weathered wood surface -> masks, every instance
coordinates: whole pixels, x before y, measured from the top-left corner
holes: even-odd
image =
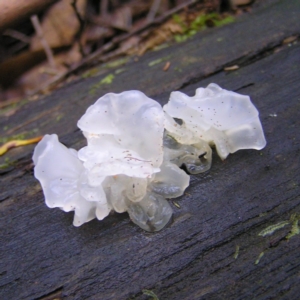
[[[299,299],[300,259],[300,234],[285,240],[290,225],[266,238],[257,235],[260,231],[268,226],[290,218],[293,213],[300,213],[299,181],[300,177],[299,151],[300,71],[300,44],[282,45],[284,38],[300,34],[300,3],[296,0],[280,1],[269,1],[267,6],[243,17],[234,24],[200,33],[188,42],[147,54],[137,62],[131,62],[121,67],[124,71],[116,75],[116,69],[106,70],[100,76],[74,81],[41,100],[26,103],[12,111],[1,112],[0,127],[1,137],[29,131],[33,135],[57,132],[66,145],[78,148],[85,142],[76,126],[77,119],[96,98],[109,91],[118,92],[130,89],[139,89],[162,103],[167,102],[169,91],[180,88],[187,93],[193,95],[195,88],[214,82],[227,89],[250,95],[259,110],[268,143],[267,147],[261,151],[242,151],[230,156],[224,163],[214,156],[212,169],[205,174],[191,177],[191,184],[184,196],[176,200],[181,208],[174,207],[173,221],[161,232],[153,234],[145,232],[132,224],[126,214],[113,214],[101,222],[95,220],[76,229],[72,225],[72,214],[49,209],[45,206],[42,192],[32,173],[31,157],[33,147],[29,146],[12,150],[7,156],[15,164],[0,170],[0,227],[1,232],[0,255],[0,299],[52,299],[56,297],[67,299],[150,299],[142,293],[142,289],[152,290],[162,299]],[[228,73],[222,71],[224,66],[240,63],[241,69]],[[110,85],[99,84],[107,74],[115,74],[114,81]],[[166,61],[172,62],[168,72],[161,71]],[[239,257],[233,258],[236,246],[240,246]],[[265,253],[258,264],[254,263],[261,252]],[[158,59],[163,60],[149,68],[149,63]]]

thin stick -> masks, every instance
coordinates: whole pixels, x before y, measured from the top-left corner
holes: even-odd
[[[125,9],[123,13],[125,15],[126,19],[126,28],[124,28],[128,30],[127,31],[132,27],[132,21],[133,23],[132,16],[132,12],[130,7],[127,7],[126,11]]]
[[[80,25],[78,33],[77,32],[77,37],[79,45],[79,49],[82,56],[84,57],[86,56],[84,50],[83,46],[81,42],[81,37],[85,27],[85,22],[83,18],[81,16],[77,8],[77,0],[73,0],[71,3],[71,5],[73,8],[77,18]]]
[[[6,143],[1,146],[0,147],[0,156],[4,154],[8,151],[13,148],[27,145],[39,142],[41,140],[43,136],[40,136],[35,138],[24,140],[13,140]]]
[[[37,34],[38,38],[39,38],[42,45],[46,54],[48,62],[49,62],[50,66],[54,69],[56,68],[54,58],[53,53],[48,43],[44,37],[44,35],[39,21],[37,15],[33,15],[32,17],[31,15],[31,21]]]
[[[101,17],[104,19],[106,19],[108,15],[108,0],[100,0],[100,9]]]
[[[11,29],[6,29],[3,33],[3,35],[9,36],[14,38],[24,43],[29,44],[31,40],[30,37],[29,37],[22,33],[18,31]]]
[[[161,3],[161,0],[154,0],[149,12],[147,16],[147,23],[149,23],[153,21],[157,13]]]

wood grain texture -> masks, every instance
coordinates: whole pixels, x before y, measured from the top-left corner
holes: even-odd
[[[186,43],[148,54],[139,61],[125,65],[125,71],[115,78],[111,85],[100,85],[99,89],[93,89],[111,70],[99,76],[73,82],[43,99],[25,104],[9,117],[1,118],[0,123],[2,136],[9,131],[13,134],[38,128],[39,134],[58,132],[65,144],[77,148],[84,143],[80,132],[76,128],[76,120],[97,97],[109,91],[117,92],[133,88],[142,90],[162,103],[166,102],[170,90],[182,87],[183,92],[192,95],[197,87],[214,82],[227,89],[250,95],[259,110],[268,145],[263,151],[245,150],[231,155],[223,163],[214,153],[212,170],[204,174],[191,177],[191,184],[184,195],[176,200],[180,207],[173,205],[174,215],[172,222],[159,233],[147,233],[131,223],[127,214],[113,214],[100,222],[95,220],[77,228],[72,226],[72,214],[45,207],[41,188],[32,175],[31,155],[32,147],[14,149],[8,155],[16,164],[1,171],[0,176],[0,294],[2,299],[52,299],[59,296],[65,299],[150,299],[141,293],[143,288],[154,291],[160,299],[298,299],[300,271],[300,234],[286,241],[289,225],[268,237],[257,236],[260,231],[270,225],[289,219],[293,213],[300,213],[300,198],[299,194],[300,172],[299,118],[300,102],[300,44],[284,45],[273,50],[286,37],[300,33],[299,22],[295,22],[300,4],[296,1],[278,1],[266,8],[231,25],[200,34]],[[149,67],[149,62],[163,57],[168,53],[171,66],[168,72],[162,72],[164,63]],[[242,67],[234,72],[222,72],[223,67],[239,60]],[[227,47],[222,47],[212,41],[220,37],[227,41]],[[279,12],[281,17],[278,27],[269,25],[270,20],[277,20]],[[184,64],[187,59],[200,57],[202,61]],[[254,264],[261,252],[265,252],[259,263]],[[239,256],[234,258],[236,246],[240,247]],[[174,67],[182,68],[182,72],[176,73]],[[5,124],[10,127],[4,131]]]

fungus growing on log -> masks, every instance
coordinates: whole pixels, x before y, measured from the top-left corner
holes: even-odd
[[[223,160],[229,154],[241,149],[249,148],[260,149],[264,147],[265,141],[257,110],[248,97],[224,90],[215,84],[211,84],[205,89],[197,89],[195,97],[189,97],[179,92],[171,93],[170,101],[163,109],[158,103],[139,91],[128,91],[118,94],[109,93],[98,99],[94,105],[90,106],[78,122],[78,126],[82,131],[87,140],[87,145],[78,151],[67,148],[58,141],[57,135],[45,135],[34,150],[33,160],[35,165],[34,174],[41,184],[43,189],[47,206],[51,208],[57,207],[67,212],[74,211],[74,226],[79,226],[95,218],[101,220],[107,216],[111,210],[121,213],[127,211],[132,221],[146,231],[158,231],[168,223],[172,215],[172,209],[167,199],[181,196],[189,184],[189,174],[196,174],[210,170],[212,151],[208,143],[215,144],[219,155]],[[181,119],[181,125],[173,118]]]
[[[163,108],[167,115],[166,128],[168,132],[183,144],[192,144],[197,143],[200,139],[215,145],[220,158],[225,159],[229,153],[233,153],[241,149],[254,149],[259,150],[265,147],[266,142],[261,124],[259,118],[259,113],[251,101],[250,97],[220,88],[217,84],[212,83],[205,88],[197,88],[195,96],[191,97],[177,91],[171,93],[170,100]],[[170,117],[181,119],[183,123],[180,125],[174,122]]]

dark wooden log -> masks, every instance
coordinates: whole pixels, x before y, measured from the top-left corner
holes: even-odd
[[[265,8],[256,11],[223,28],[216,28],[199,34],[189,41],[147,55],[116,69],[104,70],[99,67],[100,75],[75,81],[39,100],[25,103],[9,116],[5,116],[12,108],[1,112],[0,129],[1,137],[28,132],[33,135],[57,132],[65,144],[78,149],[85,142],[76,126],[76,121],[89,105],[106,92],[118,92],[130,89],[139,89],[164,104],[171,90],[180,89],[191,96],[196,88],[214,82],[227,89],[250,95],[259,110],[268,144],[262,151],[244,150],[231,155],[223,163],[214,153],[212,170],[204,174],[191,177],[191,184],[184,196],[175,200],[181,207],[174,206],[173,221],[163,230],[155,234],[145,232],[130,222],[127,214],[112,214],[101,222],[94,220],[78,228],[72,226],[72,213],[67,214],[59,210],[50,210],[45,206],[40,184],[33,178],[31,159],[33,146],[14,149],[1,159],[3,165],[7,156],[10,160],[0,171],[0,226],[1,230],[0,253],[0,299],[150,299],[142,293],[142,289],[152,290],[161,299],[299,299],[300,250],[300,234],[286,240],[291,224],[264,238],[258,235],[265,227],[290,219],[291,215],[300,212],[299,182],[300,178],[299,112],[300,108],[300,46],[297,41],[292,44],[283,44],[284,39],[300,33],[300,3],[296,0],[270,1]],[[222,71],[224,67],[239,63],[240,69],[230,72]],[[111,84],[100,83],[109,73],[115,76]],[[168,72],[161,71],[166,61],[172,62]],[[236,247],[240,248],[236,258]],[[257,260],[263,251],[264,256]]]

